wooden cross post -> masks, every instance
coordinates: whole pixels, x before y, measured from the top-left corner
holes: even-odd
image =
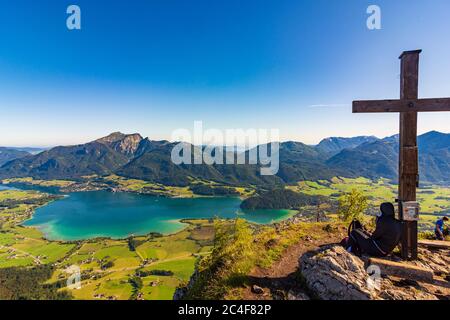
[[[419,184],[419,173],[417,139],[417,112],[426,112],[450,111],[450,98],[426,99],[418,99],[418,89],[419,57],[421,50],[403,52],[400,57],[401,61],[401,92],[399,100],[387,100],[353,101],[353,113],[365,113],[396,112],[400,112],[399,163],[399,176],[398,199],[400,211],[400,219],[403,220],[404,226],[401,243],[401,251],[403,259],[407,260],[412,259],[417,259],[417,221],[404,221],[402,206],[405,202],[416,202],[416,189]]]

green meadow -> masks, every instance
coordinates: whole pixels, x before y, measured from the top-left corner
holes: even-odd
[[[76,265],[80,267],[82,278],[81,289],[69,290],[72,297],[76,299],[171,299],[176,288],[188,281],[199,258],[209,254],[212,248],[215,233],[213,220],[184,220],[187,228],[175,234],[167,235],[152,234],[125,239],[99,238],[72,242],[48,241],[37,228],[20,226],[22,222],[30,218],[36,208],[56,199],[48,195],[36,191],[4,190],[0,192],[0,269],[11,267],[31,267],[41,265],[52,265],[54,269],[52,276],[47,280],[48,284],[62,284],[63,291],[69,274],[65,271],[71,266]],[[364,178],[352,179],[334,178],[330,181],[304,181],[286,187],[294,191],[314,195],[328,196],[330,200],[337,200],[341,195],[354,189],[360,190],[368,197],[370,205],[374,208],[384,201],[392,201],[396,196],[396,186],[383,178],[374,182]],[[421,205],[421,228],[431,229],[438,215],[450,212],[450,188],[435,186],[429,186],[418,190],[418,198]],[[115,175],[107,178],[114,180],[124,188],[131,190],[138,190],[144,187],[163,188],[138,180],[127,181]],[[301,230],[292,229],[292,235],[279,240],[284,247],[304,235],[307,226],[303,225]],[[267,253],[261,265],[268,265],[281,254],[274,249]],[[190,190],[165,188],[177,196],[189,196]],[[267,225],[260,237],[271,237],[271,228]],[[137,286],[132,280],[138,276],[142,282]],[[244,188],[238,188],[242,196],[249,190]],[[68,182],[57,182],[64,186]],[[45,184],[52,185],[53,181]]]
[[[112,189],[116,191],[123,192],[144,193],[158,196],[187,198],[202,197],[194,193],[189,186],[182,187],[172,186],[167,186],[162,184],[136,179],[125,178],[117,175],[102,176],[102,177],[95,175],[83,176],[81,180],[77,182],[68,180],[38,180],[30,177],[22,178],[14,178],[1,180],[0,182],[6,185],[11,184],[20,184],[38,187],[51,187],[60,188],[64,191],[72,191],[70,190],[80,191],[77,187],[86,183],[95,185],[94,189]],[[191,186],[198,185],[202,185],[210,187],[224,187],[234,191],[242,197],[247,197],[254,193],[254,188],[241,187],[237,186],[226,186],[212,181],[190,178]],[[82,190],[87,191],[88,189]]]
[[[82,272],[82,289],[70,291],[75,299],[129,299],[133,291],[133,287],[128,280],[139,272],[156,270],[170,271],[171,275],[150,275],[142,277],[143,285],[141,291],[141,299],[171,299],[177,286],[187,281],[194,270],[195,263],[197,259],[196,255],[201,253],[204,245],[212,241],[213,233],[208,239],[196,240],[191,238],[194,233],[204,228],[211,229],[211,222],[206,221],[187,221],[188,227],[179,233],[162,237],[152,235],[132,238],[137,244],[133,251],[129,245],[129,240],[95,239],[79,243],[72,253],[64,257],[63,261],[58,264],[58,268],[50,282],[65,279],[67,275],[65,269],[71,265],[78,265]]]
[[[76,183],[74,181],[66,180],[37,180],[30,177],[25,177],[27,178],[18,178],[4,179],[2,182],[3,184],[20,183],[39,186],[46,187],[67,187],[72,185]]]
[[[0,192],[0,202],[12,200],[24,202],[16,208],[0,208],[0,218],[4,223],[0,231],[0,268],[17,267],[31,267],[46,264],[54,265],[55,271],[46,284],[65,283],[69,275],[66,271],[70,266],[75,265],[79,266],[82,274],[82,289],[74,289],[69,291],[75,299],[128,299],[133,295],[134,289],[129,280],[139,272],[170,271],[167,275],[150,274],[142,277],[143,286],[139,290],[141,299],[171,299],[176,288],[181,284],[187,282],[194,269],[198,257],[208,253],[214,234],[212,222],[208,220],[186,220],[187,227],[182,231],[173,235],[161,236],[156,234],[133,238],[134,248],[130,248],[130,240],[95,239],[73,242],[47,241],[38,229],[29,227],[23,227],[19,223],[28,218],[37,205],[31,204],[31,200],[40,200],[47,199],[45,194],[34,191],[5,190]]]
[[[291,185],[286,188],[299,192],[311,195],[321,195],[329,197],[332,200],[337,200],[343,193],[350,192],[353,188],[362,191],[364,195],[368,197],[369,203],[373,210],[377,210],[377,208],[381,203],[386,201],[393,202],[397,196],[397,185],[392,184],[390,180],[382,178],[376,181],[361,177],[353,179],[349,178],[335,177],[330,181],[324,180],[316,181],[302,181],[294,185]],[[428,185],[419,188],[417,195],[418,202],[420,203],[420,210],[421,214],[420,221],[420,226],[422,230],[429,230],[433,228],[435,222],[440,215],[446,214],[450,214],[450,187]]]

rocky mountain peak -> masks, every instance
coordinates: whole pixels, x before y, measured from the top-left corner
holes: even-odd
[[[104,137],[98,139],[95,141],[102,143],[112,143],[123,139],[123,138],[127,135],[120,132],[114,132]]]
[[[143,139],[141,135],[137,133],[131,134],[124,134],[120,132],[114,132],[107,136],[95,141],[107,145],[117,151],[128,156],[134,155],[138,148],[140,143]]]
[[[345,149],[352,149],[364,144],[374,142],[378,140],[378,138],[371,136],[358,136],[350,138],[336,137],[331,137],[324,139],[315,147],[317,150],[329,155],[332,156],[337,154]]]

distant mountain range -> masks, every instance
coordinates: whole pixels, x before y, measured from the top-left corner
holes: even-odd
[[[38,148],[33,148],[23,147],[19,148],[13,147],[0,147],[0,167],[4,164],[12,160],[13,160],[21,158],[31,155],[37,154],[45,150],[46,149]]]
[[[328,166],[347,170],[350,174],[362,176],[370,178],[385,177],[393,180],[397,179],[398,165],[398,152],[399,146],[398,135],[363,144],[351,149],[345,149],[340,152],[326,161]],[[446,134],[432,131],[418,137],[419,157],[419,169],[420,181],[449,185],[450,183],[450,134]]]
[[[94,174],[102,176],[114,173],[126,177],[146,180],[171,185],[188,185],[192,178],[210,180],[228,184],[236,184],[273,185],[308,180],[330,179],[335,176],[376,178],[383,177],[395,180],[397,176],[398,158],[398,136],[381,139],[373,137],[338,138],[334,137],[325,139],[315,146],[311,146],[298,142],[284,142],[280,144],[280,168],[277,176],[260,176],[260,165],[175,165],[170,158],[172,148],[177,144],[166,141],[153,141],[138,134],[124,134],[117,132],[105,137],[83,145],[57,147],[33,155],[28,152],[5,148],[0,148],[0,178],[23,177],[30,177],[42,179],[77,179]],[[426,182],[450,185],[450,135],[433,131],[419,136],[420,168],[421,181]]]
[[[324,139],[316,146],[316,150],[317,149],[331,157],[337,154],[345,149],[352,149],[357,147],[363,144],[368,143],[374,142],[378,140],[378,138],[373,136],[357,136],[359,137],[350,138],[332,137]]]
[[[9,149],[11,149],[19,151],[23,151],[34,155],[49,149],[50,148],[46,148],[28,147],[9,147]]]
[[[0,147],[0,166],[12,160],[13,160],[25,157],[32,154],[24,151],[21,151],[11,148],[4,147]]]

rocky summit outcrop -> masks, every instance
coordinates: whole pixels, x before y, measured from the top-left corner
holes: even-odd
[[[310,252],[300,257],[299,264],[301,273],[309,292],[317,298],[327,300],[425,300],[450,299],[450,292],[448,282],[448,270],[445,266],[449,251],[435,251],[421,250],[421,258],[415,262],[411,262],[411,265],[415,265],[430,269],[437,275],[441,275],[441,280],[437,279],[431,283],[424,283],[408,279],[404,279],[383,275],[377,278],[369,276],[365,258],[361,259],[348,252],[342,247],[338,245],[328,245],[316,251]]]
[[[364,267],[364,262],[355,256],[349,253],[341,246],[330,246],[316,252],[311,252],[304,255],[300,258],[300,265],[302,274],[310,291],[320,299],[327,300],[369,300],[374,298],[373,293],[368,289],[366,284],[367,274]]]
[[[442,276],[450,275],[450,250],[438,249],[419,247],[418,252],[419,260],[414,262],[414,264],[420,267],[425,267],[433,270],[434,274]]]
[[[115,132],[105,137],[98,139],[97,142],[102,143],[107,145],[114,150],[123,154],[127,156],[133,156],[139,147],[139,145],[143,139],[141,135],[136,133],[134,134],[124,134],[119,132]]]

